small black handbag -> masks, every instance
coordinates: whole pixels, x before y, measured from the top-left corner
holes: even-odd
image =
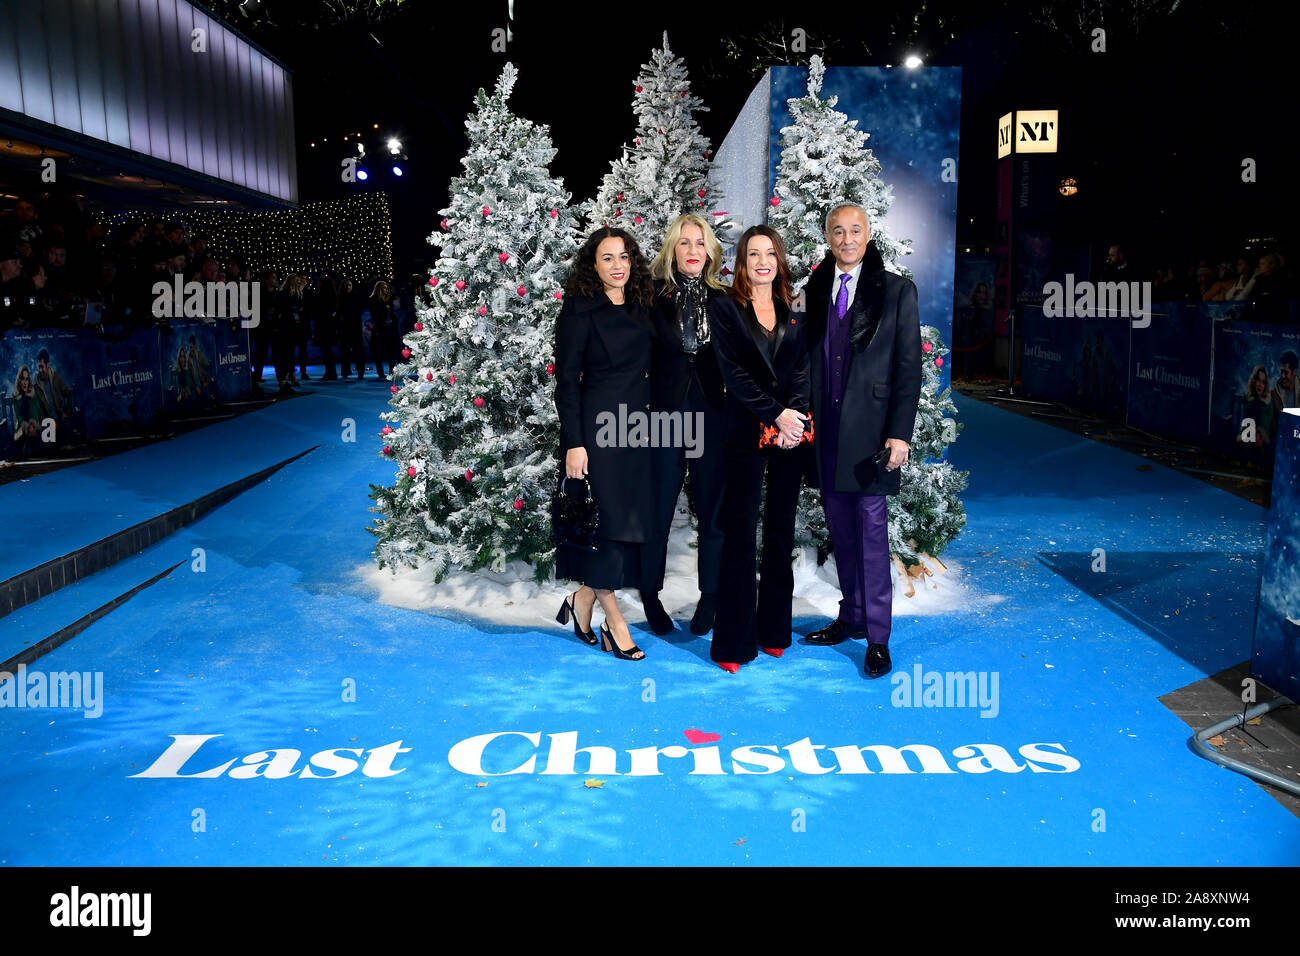
[[[599,511],[591,493],[590,484],[587,479],[561,476],[552,500],[552,531],[557,547],[570,547],[592,552],[596,551],[595,539],[599,523]],[[573,489],[568,488],[566,483],[571,480],[576,483]]]

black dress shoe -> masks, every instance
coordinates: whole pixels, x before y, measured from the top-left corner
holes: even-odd
[[[716,613],[716,595],[712,593],[702,593],[701,597],[690,623],[690,630],[693,634],[702,636],[712,631]]]
[[[864,634],[862,627],[837,619],[824,628],[814,631],[805,637],[800,639],[800,643],[817,646],[828,646],[835,645],[850,637]]]
[[[661,604],[657,593],[640,592],[648,623],[655,634],[661,636],[671,633],[674,629],[674,623]]]
[[[887,645],[883,644],[874,643],[869,644],[864,664],[864,672],[868,678],[879,678],[893,669]]]

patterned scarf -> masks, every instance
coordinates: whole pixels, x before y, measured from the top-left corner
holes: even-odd
[[[707,288],[702,274],[695,277],[685,276],[676,271],[674,278],[679,290],[679,314],[682,320],[682,332],[683,350],[690,355],[709,342],[710,334],[707,312]]]

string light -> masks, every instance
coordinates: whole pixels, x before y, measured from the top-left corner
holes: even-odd
[[[230,256],[241,258],[254,278],[269,269],[275,269],[281,277],[293,273],[311,275],[321,272],[339,272],[358,282],[373,278],[393,279],[392,228],[389,200],[384,191],[370,191],[339,200],[305,204],[294,210],[247,210],[185,209],[161,214],[157,208],[99,211],[99,215],[109,232],[131,219],[171,218],[181,221],[189,237],[206,236],[209,252],[223,263]]]

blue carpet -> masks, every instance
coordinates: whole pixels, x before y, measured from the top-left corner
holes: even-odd
[[[1251,781],[1193,756],[1184,745],[1190,730],[1156,698],[1249,657],[1265,513],[1255,505],[1116,449],[959,397],[964,429],[951,458],[971,475],[967,529],[948,551],[981,601],[948,616],[897,617],[891,645],[897,673],[975,671],[998,677],[997,709],[893,706],[900,687],[862,677],[863,643],[791,650],[780,660],[762,657],[733,678],[708,663],[708,641],[680,631],[667,640],[633,629],[649,659],[624,663],[577,642],[567,629],[478,626],[382,605],[353,572],[370,558],[368,482],[391,479],[373,436],[388,390],[377,384],[333,386],[170,442],[56,474],[60,493],[25,483],[1,489],[13,514],[33,489],[61,547],[129,522],[115,515],[178,502],[316,444],[321,447],[156,547],[83,584],[115,594],[201,549],[204,571],[188,563],[37,663],[35,670],[103,672],[103,716],[91,719],[72,709],[0,709],[8,751],[0,775],[0,864],[647,864],[1268,865],[1300,862],[1300,822]],[[179,772],[226,771],[196,779],[135,777],[167,751],[175,735],[213,735]],[[459,772],[448,758],[458,741],[506,731],[485,746],[482,770],[502,774],[535,757],[530,772],[493,776]],[[568,774],[558,751],[573,731],[578,747],[612,747],[616,772],[588,773],[586,754]],[[319,780],[299,775],[308,757],[327,751],[314,770]],[[911,755],[841,748],[917,746]],[[288,776],[236,779],[240,766]],[[345,418],[357,421],[357,442],[340,440]],[[692,744],[686,730],[719,738]],[[85,509],[57,511],[69,497]]]

